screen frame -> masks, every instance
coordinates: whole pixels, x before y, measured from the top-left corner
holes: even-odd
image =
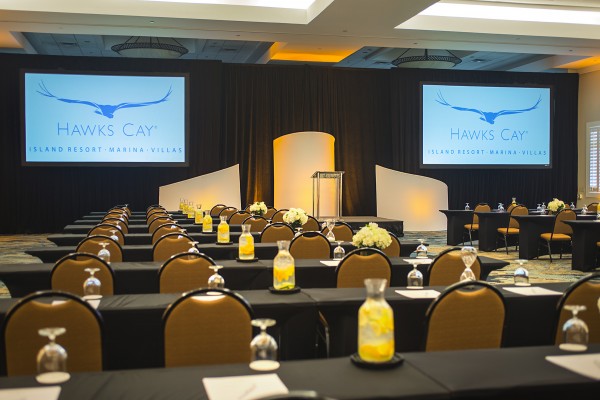
[[[534,169],[545,170],[552,169],[554,128],[553,130],[555,112],[554,105],[554,85],[550,84],[522,83],[506,83],[486,82],[482,83],[476,82],[451,82],[429,81],[419,81],[419,104],[420,108],[419,121],[419,169],[490,169],[494,170],[503,169],[509,170],[518,169]],[[548,88],[550,101],[549,108],[549,161],[547,165],[535,164],[423,164],[423,85],[452,86],[496,87],[535,88]]]
[[[190,74],[186,72],[154,72],[132,71],[104,71],[49,69],[22,68],[19,70],[20,88],[20,124],[21,166],[26,167],[63,167],[67,166],[88,167],[189,167],[190,163],[189,157],[190,151],[189,147],[190,139]],[[185,139],[184,162],[83,162],[79,161],[75,162],[49,162],[45,161],[41,162],[31,161],[26,161],[26,124],[25,105],[26,101],[25,96],[25,75],[28,73],[66,75],[122,76],[141,77],[184,77],[184,122],[185,126],[184,131]]]

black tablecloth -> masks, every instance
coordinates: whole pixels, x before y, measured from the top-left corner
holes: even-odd
[[[13,297],[20,297],[38,290],[50,289],[50,276],[54,263],[37,264],[0,264],[0,281],[4,282]],[[115,274],[115,294],[157,293],[159,289],[158,278],[158,271],[162,263],[158,262],[125,262],[111,264]],[[263,259],[253,263],[217,259],[216,262],[224,266],[220,273],[225,279],[227,287],[233,290],[266,289],[272,285],[272,259]],[[296,267],[296,284],[303,288],[332,288],[336,286],[335,267],[327,266],[315,259],[296,259],[295,263]],[[402,258],[392,258],[392,267],[391,286],[405,286],[407,274],[413,268]],[[491,271],[506,266],[507,262],[486,257],[480,257],[482,270],[480,279],[485,280]],[[420,265],[419,270],[425,274],[427,265]]]
[[[198,249],[214,259],[234,259],[238,257],[238,243],[234,243],[230,245],[218,245],[215,243],[202,244],[198,245]],[[55,262],[63,256],[75,251],[75,246],[61,246],[59,247],[49,247],[29,249],[25,250],[26,253],[39,258],[44,262]],[[152,245],[126,245],[123,248],[123,261],[152,261]],[[278,252],[277,243],[255,243],[255,256],[262,259],[273,259]],[[414,252],[419,243],[416,241],[401,241],[401,256],[408,257]],[[350,242],[343,242],[343,246],[347,252],[355,248]],[[336,243],[331,243],[331,251],[330,256],[332,256],[333,250],[337,245]]]
[[[67,225],[63,228],[63,233],[68,234],[86,234],[97,225],[87,220],[76,220],[73,224]],[[188,232],[191,233],[201,233],[203,229],[203,226],[199,224],[187,223],[178,223],[177,224]],[[148,226],[145,224],[128,224],[128,233],[148,233]],[[241,232],[241,224],[230,224],[230,232]],[[213,223],[213,232],[216,232],[218,223]]]
[[[597,399],[600,383],[557,366],[545,360],[546,355],[566,354],[553,346],[517,349],[457,351],[432,353],[404,353],[405,362],[396,368],[384,370],[369,370],[356,367],[346,357],[322,360],[287,361],[275,372],[290,391],[313,390],[322,395],[341,400],[378,399],[465,399],[470,398],[501,399],[530,399],[540,395],[547,396],[537,398],[582,399]],[[201,380],[206,377],[239,376],[259,374],[244,364],[122,371],[111,371],[99,373],[73,373],[70,380],[62,385],[60,400],[102,400],[106,399],[149,400],[193,399],[204,400],[208,398]],[[39,387],[33,377],[0,378],[0,388]],[[600,351],[600,346],[591,346],[587,353]]]
[[[76,246],[79,242],[87,237],[87,234],[54,234],[47,237],[48,240],[54,243],[58,246]],[[131,233],[129,234],[125,234],[125,244],[130,245],[147,245],[151,244],[152,238],[152,234],[148,233]],[[188,233],[189,236],[199,243],[206,244],[215,243],[217,240],[217,232],[211,233]],[[231,241],[238,242],[241,234],[241,230],[240,232],[230,232]],[[255,242],[259,242],[260,237],[260,233],[253,232],[252,234],[255,239]]]

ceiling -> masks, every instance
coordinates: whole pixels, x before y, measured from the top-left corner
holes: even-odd
[[[376,68],[387,69],[395,67],[391,62],[408,49],[449,49],[463,61],[453,69],[538,72],[569,71],[583,73],[600,68],[600,0],[537,0],[521,1],[499,0],[409,0],[299,0],[297,8],[291,8],[292,0],[209,0],[197,5],[194,0],[0,0],[0,52],[73,56],[123,57],[110,49],[112,45],[123,42],[131,36],[149,36],[175,38],[190,51],[180,58],[214,60],[232,63],[278,63],[295,64],[316,63],[341,67]],[[502,8],[480,17],[467,10],[456,16],[433,15],[430,6],[455,6],[498,6]],[[531,21],[544,14],[545,10],[558,11],[559,19],[552,22]],[[591,22],[585,22],[582,11],[593,11]],[[507,19],[498,19],[505,7],[517,7],[509,10]],[[573,23],[567,20],[571,14],[576,15]],[[526,16],[524,21],[512,20],[522,16]]]

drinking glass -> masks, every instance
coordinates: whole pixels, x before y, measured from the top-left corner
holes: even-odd
[[[276,320],[265,318],[255,319],[251,321],[252,326],[260,328],[261,332],[253,338],[250,345],[251,349],[251,357],[250,368],[259,371],[267,371],[279,368],[279,363],[277,359],[278,346],[274,338],[267,333],[267,328],[276,325]]]
[[[427,252],[428,250],[424,243],[425,241],[425,239],[418,239],[420,243],[417,247],[415,251],[416,251],[416,258],[427,258]]]
[[[460,281],[471,280],[476,280],[475,275],[471,269],[471,267],[474,263],[477,258],[477,251],[474,247],[470,246],[464,246],[461,250],[461,259],[465,265],[465,269],[460,277]]]
[[[296,234],[295,232],[295,237],[300,236],[302,233],[303,228],[301,227],[297,227],[296,229],[295,227]]]
[[[345,255],[345,251],[343,247],[342,246],[343,241],[339,240],[337,240],[336,243],[337,243],[337,247],[334,248],[333,255],[333,259],[335,260],[339,260],[343,259]]]
[[[588,209],[587,207],[586,204],[584,204],[581,211],[581,214],[585,215],[586,213],[587,215]]]
[[[101,282],[94,274],[101,270],[98,268],[86,268],[84,271],[88,272],[91,275],[84,281],[83,286],[84,299],[88,300],[97,299],[101,299]]]
[[[470,211],[470,207],[468,202],[467,202],[464,209],[468,211],[469,209]]]
[[[200,253],[196,246],[199,243],[195,241],[190,241],[187,243],[189,243],[191,247],[188,250],[189,253]]]
[[[547,207],[546,208],[545,202],[543,202],[541,208],[543,209],[541,210],[545,212]]]
[[[505,210],[503,204],[504,203],[499,203],[498,206],[498,212],[503,212]]]
[[[333,232],[333,228],[335,227],[335,220],[333,219],[328,219],[326,220],[326,224],[328,231],[328,232],[326,236],[329,241],[331,242],[335,242],[335,236]]]
[[[543,211],[541,206],[542,205],[538,203],[537,205],[537,209],[536,210],[541,213]]]
[[[524,259],[516,259],[518,260],[514,260],[519,264],[519,266],[514,272],[514,285],[517,286],[530,286],[529,279],[529,273],[527,269],[522,266],[528,261]]]
[[[562,328],[564,337],[564,342],[559,346],[562,350],[571,351],[585,351],[587,347],[589,335],[589,330],[587,324],[582,319],[578,318],[578,312],[587,310],[585,305],[565,305],[564,309],[572,312],[572,318],[571,318],[565,322]]]
[[[110,264],[110,256],[111,256],[110,252],[106,247],[110,244],[107,242],[100,242],[99,245],[103,248],[99,250],[98,254],[97,254],[99,258],[103,260],[107,263]]]
[[[574,202],[571,202],[570,204],[570,208],[573,209],[575,209],[576,208]]]
[[[423,289],[423,275],[417,268],[419,263],[415,260],[407,260],[414,268],[408,273],[407,278],[407,287],[413,289]]]
[[[212,265],[208,267],[213,270],[214,274],[209,277],[208,282],[208,287],[211,288],[224,288],[225,281],[223,277],[218,273],[219,270],[223,268],[223,266],[221,265]]]
[[[111,234],[110,238],[114,240],[115,242],[119,243],[119,238],[116,234],[117,230],[116,229],[112,229],[110,230]]]
[[[38,331],[39,336],[48,337],[49,343],[40,349],[37,355],[37,373],[36,380],[40,383],[59,383],[67,381],[70,377],[66,370],[67,353],[65,349],[55,342],[56,337],[66,333],[65,327],[48,327],[43,328]]]

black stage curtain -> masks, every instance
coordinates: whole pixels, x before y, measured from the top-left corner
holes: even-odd
[[[462,207],[466,201],[508,202],[513,195],[528,205],[558,197],[565,200],[574,200],[577,189],[577,113],[578,79],[577,74],[539,74],[416,70],[363,70],[310,66],[246,65],[190,60],[140,60],[103,58],[2,55],[0,59],[0,146],[2,190],[0,205],[5,212],[0,228],[1,233],[47,232],[60,231],[63,226],[89,212],[107,209],[115,204],[128,203],[137,211],[157,201],[159,186],[210,172],[240,163],[242,205],[257,200],[273,203],[273,139],[296,131],[324,131],[335,136],[336,169],[345,171],[343,198],[345,215],[376,215],[376,206],[374,165],[381,166],[440,179],[449,185],[449,208]],[[76,70],[80,71],[185,72],[190,75],[190,166],[185,168],[61,167],[22,167],[20,157],[20,107],[19,72],[20,68]],[[554,87],[555,108],[552,170],[420,170],[418,157],[420,105],[419,86],[420,81],[550,84]]]

